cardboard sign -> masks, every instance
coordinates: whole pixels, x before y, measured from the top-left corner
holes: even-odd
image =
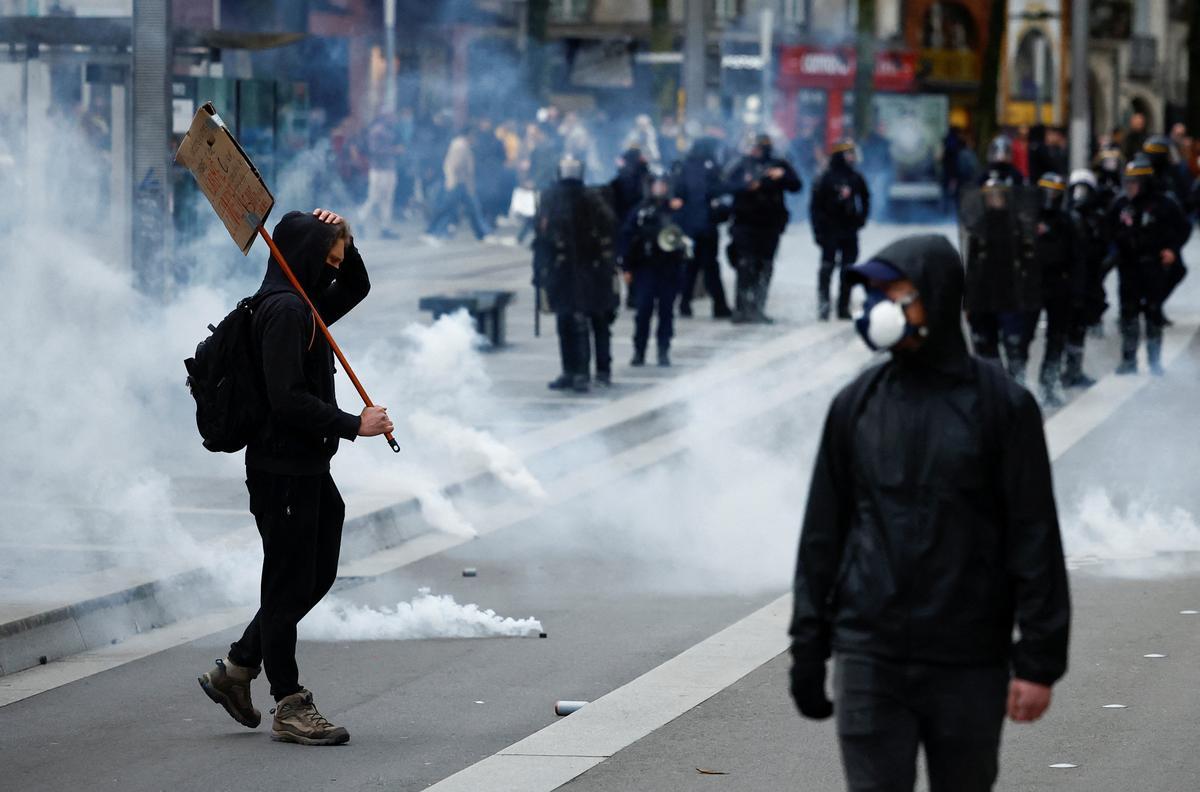
[[[255,167],[211,104],[206,102],[197,112],[176,154],[175,160],[194,175],[202,191],[243,253],[247,254],[255,239],[258,227],[265,222],[274,204],[274,198]]]

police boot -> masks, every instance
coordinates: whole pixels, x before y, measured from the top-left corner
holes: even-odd
[[[1063,387],[1073,387],[1088,388],[1095,384],[1095,380],[1087,376],[1082,370],[1083,354],[1084,350],[1082,346],[1068,345],[1065,354],[1065,365],[1061,379]]]
[[[818,321],[830,321],[831,305],[827,290],[823,292],[819,287],[818,292],[817,305]]]
[[[755,291],[754,321],[763,324],[773,324],[774,320],[765,313],[765,307],[767,300],[768,285],[762,282]]]
[[[634,356],[631,360],[630,365],[634,367],[641,367],[645,365],[645,352],[644,348],[635,348]]]
[[[663,346],[658,348],[657,359],[657,363],[659,367],[670,367],[671,365],[669,351],[668,347]]]
[[[1137,373],[1137,351],[1139,343],[1139,336],[1140,330],[1138,317],[1131,319],[1121,319],[1120,326],[1122,340],[1121,349],[1122,359],[1115,372],[1119,375],[1131,375]]]
[[[821,261],[819,270],[817,295],[818,317],[821,322],[830,320],[831,306],[830,294],[831,276],[834,266],[832,262]]]
[[[1159,330],[1159,335],[1155,336],[1147,332],[1146,343],[1146,360],[1150,366],[1150,372],[1155,377],[1163,377],[1163,341],[1162,330]]]
[[[1065,403],[1065,398],[1060,381],[1060,365],[1058,361],[1044,361],[1039,375],[1040,394],[1043,405],[1050,408],[1062,407]]]
[[[732,322],[738,324],[751,322],[755,319],[754,312],[754,288],[743,287],[738,289],[736,301],[736,307],[731,318]]]

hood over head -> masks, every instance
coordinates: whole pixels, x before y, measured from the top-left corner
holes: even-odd
[[[338,234],[338,226],[326,223],[311,214],[297,211],[284,214],[271,233],[276,245],[303,288],[313,299],[329,285],[336,274],[336,270],[326,264],[326,258]],[[294,290],[273,256],[268,253],[267,269],[260,291],[284,289]]]
[[[907,236],[885,247],[871,258],[891,264],[916,286],[925,310],[928,332],[920,346],[916,350],[894,353],[897,361],[916,364],[954,374],[965,373],[969,355],[963,332],[961,315],[964,287],[964,271],[960,255],[946,237],[936,234]]]

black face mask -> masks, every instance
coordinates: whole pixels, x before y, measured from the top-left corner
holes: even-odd
[[[316,294],[313,295],[314,299],[318,295],[324,293],[335,280],[338,273],[337,269],[327,264],[325,264],[322,268],[316,287]]]
[[[760,145],[759,147],[760,151],[759,160],[765,161],[771,159],[773,151],[772,146],[766,145]]]

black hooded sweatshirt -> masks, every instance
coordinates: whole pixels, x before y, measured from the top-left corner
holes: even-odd
[[[360,427],[360,417],[337,409],[334,384],[334,359],[331,347],[316,327],[312,314],[273,258],[269,257],[265,277],[257,295],[259,304],[254,314],[253,328],[269,406],[268,418],[246,449],[246,467],[283,475],[321,475],[329,470],[329,461],[336,452],[339,438],[354,440]],[[273,232],[274,241],[328,326],[333,324],[367,296],[370,286],[363,261],[351,239],[347,242],[344,260],[337,271],[325,262],[337,230],[308,213],[290,212],[279,221]]]
[[[1051,685],[1065,673],[1070,615],[1068,586],[1040,412],[1030,393],[1008,380],[996,365],[969,356],[961,328],[963,274],[959,255],[943,236],[911,236],[885,248],[874,257],[892,264],[917,286],[926,310],[929,334],[917,351],[894,353],[889,361],[866,371],[836,396],[828,414],[816,462],[799,547],[792,623],[793,651],[798,660],[824,660],[834,651],[900,662],[977,666],[1009,663],[1018,678]],[[1013,642],[1014,621],[1021,637]]]

